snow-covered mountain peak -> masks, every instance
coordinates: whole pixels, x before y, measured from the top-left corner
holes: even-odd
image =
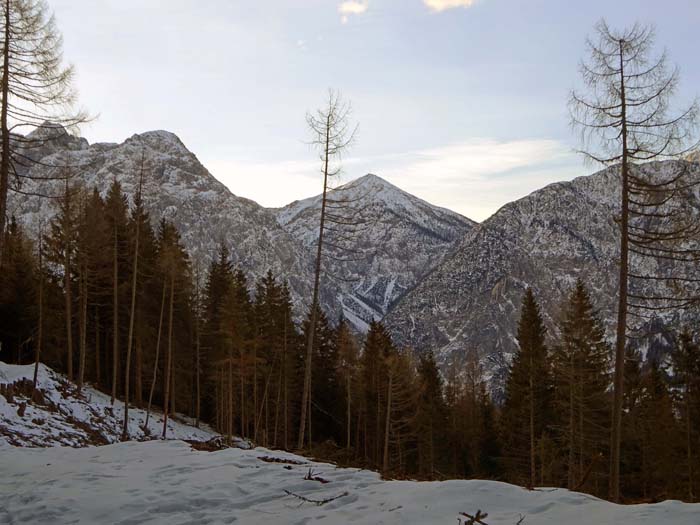
[[[368,174],[331,191],[329,199],[334,202],[331,209],[334,215],[346,218],[355,226],[339,226],[353,231],[348,235],[341,233],[332,238],[326,249],[329,257],[324,261],[326,293],[341,303],[344,316],[361,332],[370,320],[382,318],[401,295],[414,286],[441,261],[473,226],[474,222],[456,213],[430,204],[402,190],[374,174]],[[311,252],[317,243],[321,204],[321,195],[296,202],[275,211],[279,224]],[[339,276],[336,281],[330,276]]]

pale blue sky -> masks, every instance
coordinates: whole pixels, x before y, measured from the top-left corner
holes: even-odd
[[[578,145],[568,126],[567,95],[578,82],[577,66],[583,55],[585,39],[598,19],[604,16],[613,27],[639,22],[656,24],[659,51],[665,46],[681,69],[682,86],[678,102],[687,101],[700,92],[700,0],[312,0],[49,0],[65,39],[65,58],[76,65],[82,106],[101,117],[82,131],[89,141],[121,141],[135,133],[160,128],[175,132],[213,173],[235,193],[273,207],[320,192],[315,156],[306,145],[305,112],[322,104],[328,87],[338,89],[352,102],[360,130],[357,143],[346,159],[344,181],[372,172],[427,200],[481,221],[507,202],[554,181],[567,179],[594,171],[571,151]]]

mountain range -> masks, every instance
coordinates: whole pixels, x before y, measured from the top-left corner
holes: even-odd
[[[342,315],[361,333],[372,319],[383,319],[398,344],[422,351],[433,350],[442,366],[458,365],[469,355],[476,355],[494,384],[500,384],[516,345],[515,331],[522,293],[530,286],[540,301],[549,333],[556,334],[558,311],[577,278],[586,280],[610,336],[615,315],[618,249],[616,217],[619,190],[616,168],[608,168],[590,176],[550,185],[506,205],[480,224],[449,210],[429,204],[371,173],[330,191],[330,200],[347,206],[353,221],[350,233],[337,235],[327,247],[322,283],[322,307],[333,320]],[[144,200],[154,222],[165,216],[174,221],[196,264],[204,269],[222,241],[230,249],[234,262],[244,270],[251,282],[269,271],[288,281],[299,316],[309,306],[321,203],[319,195],[275,209],[265,208],[252,201],[235,195],[214,178],[174,134],[161,130],[134,135],[120,144],[90,144],[58,127],[36,132],[45,142],[30,154],[41,163],[31,165],[29,176],[50,178],[53,164],[77,166],[75,175],[89,187],[96,186],[103,194],[116,178],[127,195],[134,196],[142,163],[145,175]],[[36,231],[57,209],[38,196],[13,194],[9,211]],[[59,181],[26,182],[27,193],[60,194]],[[669,345],[668,335],[661,330],[643,350]],[[673,169],[673,161],[644,165],[651,172]],[[694,210],[700,217],[700,196],[695,189]],[[691,169],[700,174],[700,164],[689,162]]]

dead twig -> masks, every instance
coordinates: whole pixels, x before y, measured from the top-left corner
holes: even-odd
[[[306,463],[306,462],[298,460],[288,459],[276,457],[268,456],[259,456],[258,459],[265,462],[272,463],[276,463],[294,465],[302,465]]]
[[[475,524],[484,525],[488,525],[482,520],[488,517],[488,513],[484,513],[483,514],[481,510],[477,510],[477,514],[473,515],[463,512],[459,514],[467,518],[463,525],[477,525]],[[462,523],[460,518],[460,524]]]
[[[320,506],[338,499],[348,495],[348,492],[344,492],[336,496],[321,500],[312,499],[292,492],[285,489],[284,492],[288,495],[299,499],[303,502],[311,503]]]
[[[321,483],[324,484],[330,483],[330,481],[321,477],[317,475],[316,476],[314,472],[310,467],[304,479],[305,480],[312,481],[316,481]]]

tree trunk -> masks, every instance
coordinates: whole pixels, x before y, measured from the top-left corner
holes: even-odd
[[[536,468],[535,459],[536,455],[535,432],[535,424],[534,419],[535,415],[534,390],[533,365],[531,352],[529,359],[530,368],[528,373],[529,379],[529,426],[530,448],[530,475],[529,488],[535,488]]]
[[[137,406],[142,406],[143,402],[143,346],[140,332],[136,337],[135,375],[135,397],[134,401]]]
[[[692,428],[691,409],[690,396],[691,392],[690,379],[686,373],[686,387],[685,398],[686,420],[686,447],[688,467],[688,496],[691,503],[695,501],[694,490],[693,454],[692,441]]]
[[[347,422],[346,437],[346,449],[350,451],[351,445],[351,376],[348,371],[346,382],[347,402],[346,413]]]
[[[39,366],[41,355],[43,336],[43,319],[44,287],[43,258],[43,232],[40,231],[39,248],[39,282],[38,313],[38,326],[37,341],[35,355],[35,363],[33,379],[33,395],[35,395],[37,387],[38,373]]]
[[[117,387],[119,356],[119,351],[118,347],[119,341],[119,316],[118,309],[119,305],[118,294],[118,240],[116,218],[115,219],[113,235],[114,236],[113,243],[113,339],[112,372],[111,404],[113,405],[117,394]]]
[[[3,249],[7,210],[7,202],[9,186],[10,161],[10,135],[8,126],[9,68],[10,38],[11,33],[10,24],[10,0],[5,0],[5,26],[3,48],[3,64],[1,84],[2,92],[2,98],[0,112],[0,128],[2,147],[0,161],[0,265],[2,264],[3,258]]]
[[[87,296],[88,292],[88,275],[87,264],[83,264],[81,272],[80,313],[80,323],[79,360],[78,383],[79,391],[83,388],[84,378],[86,355],[87,333],[87,310],[88,300]]]
[[[174,294],[174,270],[171,268],[170,283],[169,314],[168,341],[168,346],[165,370],[164,393],[164,407],[163,411],[164,413],[163,424],[162,439],[166,439],[170,391],[172,359],[172,346],[173,324]]]
[[[129,406],[131,357],[133,342],[133,337],[136,308],[136,296],[138,277],[139,247],[140,242],[140,214],[137,210],[136,216],[135,247],[134,262],[132,272],[132,279],[131,298],[129,328],[125,369],[124,419],[123,423],[122,440],[125,441],[129,439],[128,424],[129,418],[128,414]],[[139,199],[140,197],[140,191],[141,182],[139,185]]]
[[[157,338],[156,349],[154,361],[152,381],[151,381],[147,411],[146,420],[144,426],[144,431],[148,431],[148,424],[157,377],[158,366],[161,342],[161,338],[164,314],[166,291],[166,282],[164,279],[163,284],[161,305]]]
[[[100,345],[100,328],[99,309],[96,305],[95,310],[95,370],[96,374],[95,383],[96,387],[99,387],[101,382],[101,363],[100,354],[101,350]]]
[[[311,306],[312,310],[307,341],[303,392],[302,396],[299,435],[297,448],[300,449],[304,447],[307,410],[311,403],[312,359],[317,315],[322,254],[327,198],[327,193],[329,166],[329,153],[330,131],[331,124],[329,115],[326,127],[326,142],[324,156],[324,179],[319,234],[315,266],[315,271],[313,297]],[[308,415],[309,421],[312,416],[309,411]]]
[[[387,400],[385,424],[383,456],[383,465],[382,472],[387,473],[389,469],[389,437],[391,421],[391,410],[392,396],[393,378],[393,374],[390,374],[387,392]]]
[[[620,42],[620,86],[622,134],[623,147],[621,173],[621,184],[620,257],[618,314],[616,336],[616,349],[614,379],[614,393],[612,422],[611,443],[610,487],[609,494],[611,501],[619,503],[620,495],[620,452],[621,430],[624,378],[624,364],[626,341],[626,333],[628,298],[629,232],[629,197],[627,127],[627,119],[623,51],[623,42]]]
[[[569,430],[568,434],[569,441],[568,446],[569,450],[568,457],[568,479],[567,486],[572,491],[576,483],[575,479],[574,470],[575,457],[574,448],[574,430],[575,426],[574,419],[574,376],[573,371],[574,367],[573,360],[573,351],[570,357],[570,364],[569,373],[571,374],[569,384]]]
[[[233,432],[233,391],[234,387],[233,382],[233,349],[231,344],[229,348],[228,371],[228,418],[227,433],[229,446],[232,444]]]
[[[258,402],[257,389],[258,385],[257,376],[257,348],[258,344],[256,339],[253,343],[253,403],[253,431],[254,441],[257,442],[258,440]]]
[[[196,354],[195,359],[195,425],[199,429],[200,421],[201,396],[200,375],[200,350],[201,352],[200,343],[200,333],[199,322],[200,318],[199,313],[199,289],[197,289],[197,302],[198,300],[196,315],[196,323],[195,327],[196,333],[195,350]]]
[[[69,232],[63,232],[66,237],[66,241],[64,261],[64,285],[65,307],[67,358],[67,371],[69,380],[73,381],[73,350],[72,327],[72,300],[71,277],[72,266],[71,261],[70,245],[72,234],[69,230]],[[70,200],[68,185],[66,181],[66,189],[65,198]],[[66,201],[66,209],[70,206]]]
[[[285,315],[284,326],[283,360],[284,366],[283,378],[284,384],[283,386],[284,390],[284,449],[289,450],[288,437],[289,433],[288,432],[289,421],[288,406],[289,406],[288,399],[288,381],[287,358],[287,320]]]

